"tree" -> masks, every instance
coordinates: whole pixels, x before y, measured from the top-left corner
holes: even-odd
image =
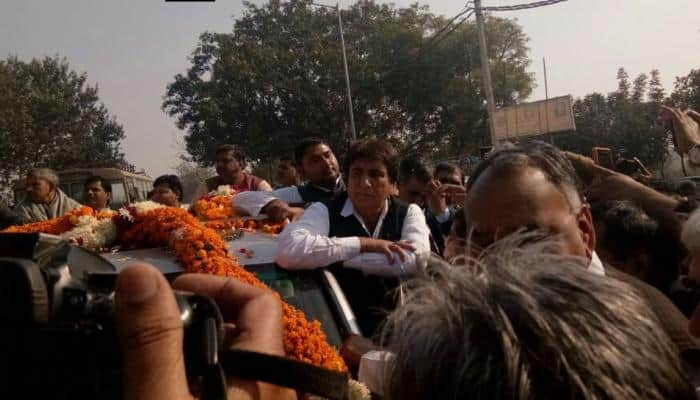
[[[183,192],[184,203],[190,203],[193,201],[192,196],[194,195],[197,188],[204,180],[214,175],[214,172],[209,168],[200,167],[191,162],[183,160],[175,167],[175,171],[181,181]]]
[[[616,93],[619,98],[624,99],[628,99],[630,96],[630,90],[629,75],[623,67],[619,67],[617,74],[618,84],[618,89]]]
[[[13,179],[24,175],[31,168],[44,166],[59,170],[72,167],[111,166],[128,166],[120,149],[120,142],[124,137],[123,128],[99,101],[97,88],[86,84],[87,76],[71,70],[67,61],[58,57],[39,59],[24,62],[15,57],[0,61],[0,171],[0,186],[7,188]]]
[[[300,137],[314,135],[325,137],[338,149],[347,145],[347,104],[336,11],[312,7],[309,0],[294,0],[284,3],[273,0],[260,7],[247,3],[245,14],[236,21],[232,33],[203,33],[191,59],[192,64],[186,73],[177,75],[167,88],[163,108],[185,132],[187,152],[200,164],[209,165],[214,148],[223,142],[243,145],[252,158],[266,158],[289,152]],[[359,136],[380,136],[393,140],[406,152],[456,153],[468,149],[475,151],[487,137],[486,113],[480,88],[479,60],[475,26],[469,23],[461,24],[450,34],[434,40],[432,35],[442,30],[448,32],[445,19],[431,14],[427,6],[396,7],[362,0],[342,12],[353,95],[353,106]],[[486,26],[496,99],[499,104],[515,104],[531,94],[534,78],[525,71],[529,63],[526,36],[518,24],[512,20],[489,18]]]
[[[686,76],[676,78],[675,83],[674,91],[671,96],[671,101],[676,105],[683,108],[691,108],[696,110],[700,110],[700,69],[694,69]]]
[[[649,101],[653,103],[658,106],[664,102],[665,97],[665,91],[661,82],[660,77],[660,73],[658,69],[653,69],[650,74],[650,79],[648,87],[648,93]]]
[[[637,103],[641,103],[644,99],[647,89],[648,82],[648,78],[646,74],[642,73],[634,80],[633,85],[632,97],[631,98],[633,102]]]
[[[596,146],[609,147],[619,152],[625,151],[627,157],[637,156],[649,166],[659,165],[665,160],[668,146],[667,136],[658,118],[659,106],[664,100],[664,93],[658,70],[650,71],[650,81],[646,74],[640,74],[630,86],[628,79],[628,73],[622,67],[617,72],[618,90],[607,95],[592,93],[574,102],[574,115],[577,128],[577,132],[558,139],[560,147],[583,154],[590,154],[592,148]]]

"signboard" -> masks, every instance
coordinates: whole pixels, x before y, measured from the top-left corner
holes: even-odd
[[[571,96],[565,96],[529,103],[525,103],[498,109],[494,112],[494,129],[496,139],[501,140],[513,139],[550,133],[575,130],[575,125],[573,113]]]

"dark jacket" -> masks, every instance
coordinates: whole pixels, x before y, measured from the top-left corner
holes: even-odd
[[[632,276],[618,270],[613,267],[606,266],[606,275],[624,282],[636,289],[638,293],[646,300],[649,306],[656,315],[662,327],[677,347],[682,360],[694,367],[700,367],[700,341],[689,333],[688,326],[688,320],[672,302],[657,289]]]
[[[398,278],[389,278],[374,276],[368,276],[359,270],[346,268],[341,263],[330,266],[354,313],[364,336],[371,338],[376,334],[387,313],[395,307],[394,293],[399,284]],[[325,203],[328,209],[330,230],[328,237],[368,237],[367,233],[354,215],[344,217],[340,214],[347,198],[347,193],[337,195],[333,200]],[[389,206],[380,231],[379,239],[394,241],[400,240],[404,221],[408,210],[408,206],[392,197],[389,201]]]

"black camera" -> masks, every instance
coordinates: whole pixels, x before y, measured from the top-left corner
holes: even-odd
[[[0,305],[0,388],[0,394],[20,394],[23,398],[110,399],[122,398],[119,347],[114,327],[114,290],[117,274],[116,269],[101,257],[82,248],[70,245],[55,236],[40,234],[0,234]],[[224,383],[222,371],[216,360],[218,345],[222,340],[223,330],[222,318],[215,303],[207,297],[190,293],[175,292],[184,328],[184,353],[188,379],[212,385],[217,392]]]
[[[122,399],[121,357],[114,322],[114,290],[118,272],[113,265],[97,254],[70,244],[53,235],[0,233],[0,365],[0,394],[20,396],[24,398],[79,399]],[[283,357],[232,348],[222,348],[224,329],[222,317],[215,303],[207,296],[175,291],[184,330],[183,352],[188,380],[197,390],[198,397],[203,400],[226,399],[226,376],[263,381],[332,399],[344,399],[348,395],[347,375]]]

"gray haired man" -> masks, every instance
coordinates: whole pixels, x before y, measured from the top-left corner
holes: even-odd
[[[436,267],[429,274],[415,281],[407,292],[406,303],[392,313],[385,329],[388,348],[393,354],[383,387],[388,399],[505,399],[518,400],[541,399],[695,399],[694,389],[683,369],[674,344],[660,326],[657,317],[637,291],[625,282],[586,272],[587,258],[551,254],[551,243],[543,242],[522,246],[522,242],[532,242],[533,237],[519,237],[520,243],[509,240],[512,236],[494,247],[479,261],[471,260],[463,267]]]
[[[17,213],[24,223],[36,222],[56,218],[62,216],[71,210],[81,206],[79,203],[69,197],[62,191],[58,188],[59,179],[55,172],[48,168],[35,168],[28,173],[26,177],[26,197],[16,205],[14,211]]]

